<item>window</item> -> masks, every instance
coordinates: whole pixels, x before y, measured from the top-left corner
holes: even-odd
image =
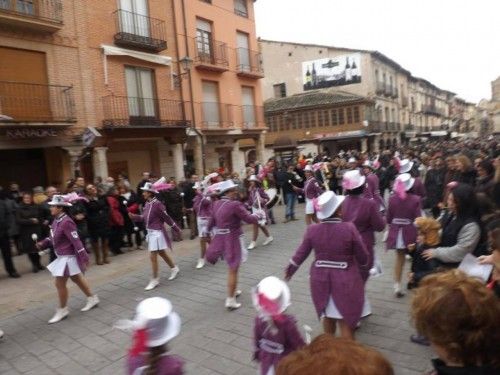
[[[319,113],[318,111],[318,125],[319,127],[323,127],[325,122],[324,115],[324,111],[320,111]]]
[[[298,124],[299,120],[298,117],[298,113],[294,113],[290,116],[292,116],[292,129],[296,129],[298,128]]]
[[[197,53],[199,58],[203,61],[211,62],[213,59],[213,52],[212,43],[213,45],[212,36],[212,25],[210,22],[200,19],[196,19],[196,39]]]
[[[207,81],[202,81],[202,91],[203,95],[202,112],[202,122],[208,126],[216,127],[220,125],[221,121],[220,117],[219,98],[219,90],[217,82]]]
[[[212,3],[212,0],[200,0],[200,1],[210,4]]]
[[[249,42],[249,34],[241,32],[237,32],[237,59],[238,57],[237,67],[239,71],[251,71],[252,69],[250,57]]]
[[[375,82],[378,83],[379,81],[379,73],[377,69],[375,71]]]
[[[284,129],[284,118],[281,114],[277,116],[277,121],[279,124],[279,131],[283,131]]]
[[[275,123],[274,119],[275,120],[274,116],[268,116],[266,121],[269,128],[270,132],[276,132]]]
[[[337,111],[336,109],[332,109],[331,112],[331,125],[336,126],[334,125],[338,125],[338,120]]]
[[[338,123],[339,125],[343,125],[345,123],[344,116],[344,110],[345,109],[341,108],[339,109],[338,110]]]
[[[243,122],[245,127],[254,127],[256,123],[256,116],[255,112],[256,110],[254,100],[254,91],[253,87],[242,86],[242,112]]]
[[[286,97],[286,83],[280,83],[273,85],[274,98],[281,98]]]
[[[303,114],[304,118],[304,128],[310,128],[311,126],[311,117],[312,113],[308,112],[304,112]]]
[[[301,129],[303,126],[303,113],[299,112],[297,114],[296,128],[299,129]]]
[[[317,121],[318,111],[311,111],[310,113],[310,117],[311,127],[316,127],[317,125]]]
[[[352,124],[353,122],[353,118],[352,107],[351,109],[350,107],[346,109],[347,117],[347,122],[348,124]]]
[[[359,123],[360,121],[360,108],[357,106],[353,108],[354,122],[355,123]]]
[[[234,13],[240,16],[244,17],[248,17],[247,0],[234,0]]]
[[[125,71],[127,91],[129,115],[131,117],[156,117],[155,92],[154,75],[153,70],[144,68],[134,67],[126,67]]]
[[[150,36],[150,20],[148,17],[148,7],[147,0],[120,0],[120,9],[123,11],[119,13],[120,30],[126,33],[148,37]]]

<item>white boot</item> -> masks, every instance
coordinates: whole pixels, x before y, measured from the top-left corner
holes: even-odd
[[[403,291],[400,283],[395,283],[394,286],[394,295],[398,298],[400,298],[404,296],[405,295],[404,291]]]
[[[267,237],[265,241],[263,243],[264,247],[265,246],[269,244],[274,240],[272,236],[268,236],[270,237]]]
[[[179,267],[177,266],[175,266],[175,267],[171,269],[171,273],[169,278],[167,279],[170,281],[175,279],[180,271]]]
[[[237,309],[241,307],[241,303],[239,303],[237,302],[235,297],[227,297],[225,303],[225,307],[229,310],[233,310]]]
[[[196,266],[196,269],[200,269],[204,267],[205,263],[205,260],[203,258],[199,258]]]
[[[256,242],[254,241],[252,241],[248,247],[247,249],[250,250],[254,249],[256,246]]]
[[[240,290],[236,290],[235,295],[235,297],[239,297],[242,293],[242,291]]]
[[[0,339],[3,338],[4,334],[4,333],[1,329],[0,331]]]
[[[55,315],[47,322],[50,324],[56,323],[64,319],[65,318],[69,315],[69,311],[67,307],[63,307],[65,308],[59,308],[57,309]]]
[[[83,312],[85,312],[90,310],[98,305],[100,301],[97,295],[94,295],[87,298],[87,302],[85,306],[80,310]]]
[[[151,290],[155,288],[159,285],[159,278],[155,278],[151,279],[147,286],[145,288],[146,292],[147,291]]]

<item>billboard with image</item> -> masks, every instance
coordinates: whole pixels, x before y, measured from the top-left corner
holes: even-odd
[[[361,82],[361,57],[359,53],[345,55],[329,58],[325,58],[303,62],[302,67],[303,86],[304,90],[308,90],[354,84]]]

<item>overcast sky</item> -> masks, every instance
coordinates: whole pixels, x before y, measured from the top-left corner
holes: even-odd
[[[426,79],[443,89],[449,90],[470,101],[477,102],[483,98],[491,99],[491,82],[500,75],[500,0],[259,0],[255,2],[257,36],[267,39],[319,44],[374,50],[378,50],[397,62],[415,75]]]

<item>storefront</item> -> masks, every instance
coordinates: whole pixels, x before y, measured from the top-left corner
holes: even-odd
[[[316,137],[320,144],[320,150],[326,152],[330,156],[337,155],[340,151],[357,150],[368,151],[368,134],[363,130],[354,130],[356,131],[351,131],[322,134],[317,134]]]

